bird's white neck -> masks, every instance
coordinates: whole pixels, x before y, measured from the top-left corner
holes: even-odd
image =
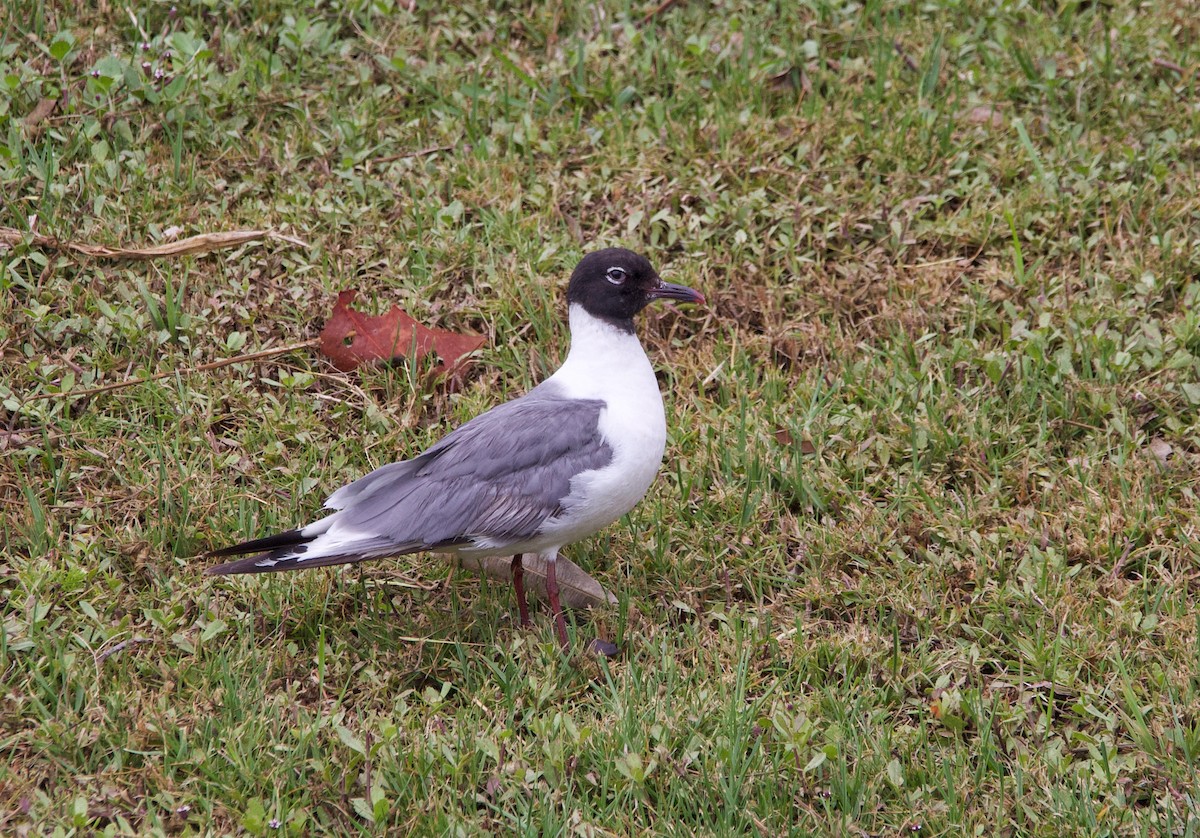
[[[568,356],[553,378],[575,397],[610,398],[618,392],[650,388],[657,394],[657,383],[650,363],[636,335],[625,331],[588,313],[583,307],[573,303],[569,309],[571,344]]]

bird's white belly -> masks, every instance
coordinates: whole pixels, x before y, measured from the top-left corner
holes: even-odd
[[[562,503],[563,513],[545,522],[538,532],[537,542],[556,547],[590,535],[627,514],[644,496],[661,466],[666,440],[666,425],[662,398],[654,372],[636,336],[616,332],[572,310],[573,348],[570,356],[553,378],[569,398],[604,400],[606,406],[599,417],[598,430],[614,455],[606,466],[577,474],[571,481],[571,491]],[[594,333],[605,341],[602,347],[592,350],[587,346]]]
[[[643,498],[661,466],[666,440],[665,411],[652,366],[634,334],[622,332],[571,306],[572,350],[563,365],[547,382],[553,381],[559,393],[568,398],[604,401],[597,429],[613,456],[605,466],[578,473],[570,481],[570,491],[560,503],[562,512],[544,521],[533,537],[519,542],[476,541],[473,545],[449,548],[445,551],[466,555],[490,555],[499,552],[541,552],[551,550],[593,534],[624,516]]]
[[[609,525],[630,511],[642,499],[660,468],[667,435],[659,399],[656,412],[630,423],[606,411],[600,422],[601,431],[614,450],[613,460],[605,467],[581,473],[571,481],[571,492],[563,503],[563,513],[544,524],[538,534],[560,544],[568,543],[591,534]]]

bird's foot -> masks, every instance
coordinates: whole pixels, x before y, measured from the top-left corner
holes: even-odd
[[[615,643],[598,638],[592,640],[588,647],[588,651],[601,656],[610,658],[617,657],[620,653],[620,648]]]

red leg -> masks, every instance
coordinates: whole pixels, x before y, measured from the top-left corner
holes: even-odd
[[[547,566],[546,583],[546,591],[555,621],[556,633],[561,646],[565,650],[569,649],[569,645],[565,621],[560,602],[556,571],[556,557],[550,559]]]
[[[520,623],[522,627],[528,627],[531,622],[524,588],[522,554],[519,553],[513,556],[511,567],[511,575],[518,606]]]

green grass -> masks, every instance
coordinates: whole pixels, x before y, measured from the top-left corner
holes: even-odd
[[[6,0],[0,13],[0,226],[94,244],[138,247],[180,234],[269,227],[305,239],[148,263],[92,260],[18,242],[0,255],[0,831],[66,834],[417,832],[423,834],[1197,835],[1200,831],[1200,568],[1196,484],[1200,455],[1199,23],[1187,4],[959,2],[946,4],[681,2],[642,26],[656,2],[464,4],[232,2],[100,6]],[[513,625],[511,591],[419,555],[349,570],[230,580],[204,578],[201,551],[306,520],[341,482],[429,445],[450,427],[544,378],[566,351],[561,289],[582,251],[611,243],[642,249],[672,279],[703,290],[711,308],[651,311],[640,327],[665,389],[672,438],[660,480],[629,518],[568,552],[622,599],[619,607],[574,621],[579,644],[601,633],[625,648],[612,662],[560,654],[544,612],[528,632]],[[374,312],[398,303],[424,323],[486,334],[489,342],[459,390],[430,385],[417,370],[377,368],[344,375],[305,351],[80,398],[75,391],[310,339],[346,287]],[[59,106],[35,125],[25,119],[44,98]]]

